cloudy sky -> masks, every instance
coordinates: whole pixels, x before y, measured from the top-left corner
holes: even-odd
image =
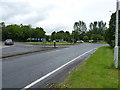
[[[1,11],[0,18],[0,22],[3,21],[7,24],[31,24],[33,28],[34,27],[40,27],[44,28],[44,29],[48,35],[52,33],[54,31],[61,31],[59,30],[70,31],[70,33],[73,29],[74,22],[81,20],[85,22],[87,24],[87,28],[89,28],[89,22],[100,21],[102,20],[107,23],[107,27],[109,22],[111,14],[115,12],[116,8],[116,0],[0,0],[0,13]]]

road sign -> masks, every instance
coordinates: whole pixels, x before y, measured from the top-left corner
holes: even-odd
[[[42,38],[42,42],[45,43],[46,43],[46,38]]]
[[[38,38],[38,41],[40,41],[40,38]]]

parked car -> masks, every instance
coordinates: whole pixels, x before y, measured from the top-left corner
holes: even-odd
[[[89,44],[90,43],[94,42],[94,40],[89,40]]]
[[[79,40],[79,41],[76,42],[78,43],[84,43],[84,41],[83,40]]]
[[[6,39],[5,41],[5,45],[14,45],[14,41],[13,43],[12,39]]]

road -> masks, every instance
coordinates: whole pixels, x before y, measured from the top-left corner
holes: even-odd
[[[0,49],[2,49],[2,55],[3,57],[15,55],[23,53],[31,52],[35,51],[39,51],[53,49],[50,47],[53,47],[53,45],[49,45],[48,47],[48,45],[46,46],[44,47],[46,48],[42,48],[45,46],[42,45],[32,45],[23,43],[15,42],[14,41],[14,45],[4,45],[4,43],[0,42]],[[71,45],[63,45],[61,46],[56,46],[59,47],[68,47]]]
[[[66,65],[55,72],[51,74],[42,80],[38,83],[34,85],[31,86],[34,87],[42,87],[43,84],[51,79],[56,76],[59,76],[60,73],[64,72],[65,69],[69,66],[75,63],[75,62],[79,62],[81,60],[86,59],[84,58],[90,55],[90,54],[94,52],[94,50],[89,52],[88,51],[94,49],[94,48],[98,48],[105,45],[106,44],[82,44],[78,45],[70,46],[70,47],[57,50],[46,52],[31,54],[23,56],[13,57],[15,58],[9,58],[3,59],[2,66],[3,74],[2,72],[3,77],[2,78],[3,84],[3,88],[23,88],[27,86],[33,82],[37,80],[51,72],[65,64],[76,58],[76,60],[72,62],[67,65]],[[83,54],[84,53],[86,54],[82,55],[84,56],[78,57]],[[88,52],[89,53],[86,53],[84,52]]]
[[[7,56],[16,54],[28,52],[32,51],[41,50],[42,48],[42,46],[40,45],[31,45],[23,43],[15,42],[14,45],[4,45],[4,43],[2,43],[2,56]]]

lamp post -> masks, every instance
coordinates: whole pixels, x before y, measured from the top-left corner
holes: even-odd
[[[119,0],[117,0],[116,7],[116,24],[115,37],[115,41],[114,54],[114,59],[115,67],[118,68],[118,25],[119,25],[118,21],[119,17],[118,19],[119,15]]]

